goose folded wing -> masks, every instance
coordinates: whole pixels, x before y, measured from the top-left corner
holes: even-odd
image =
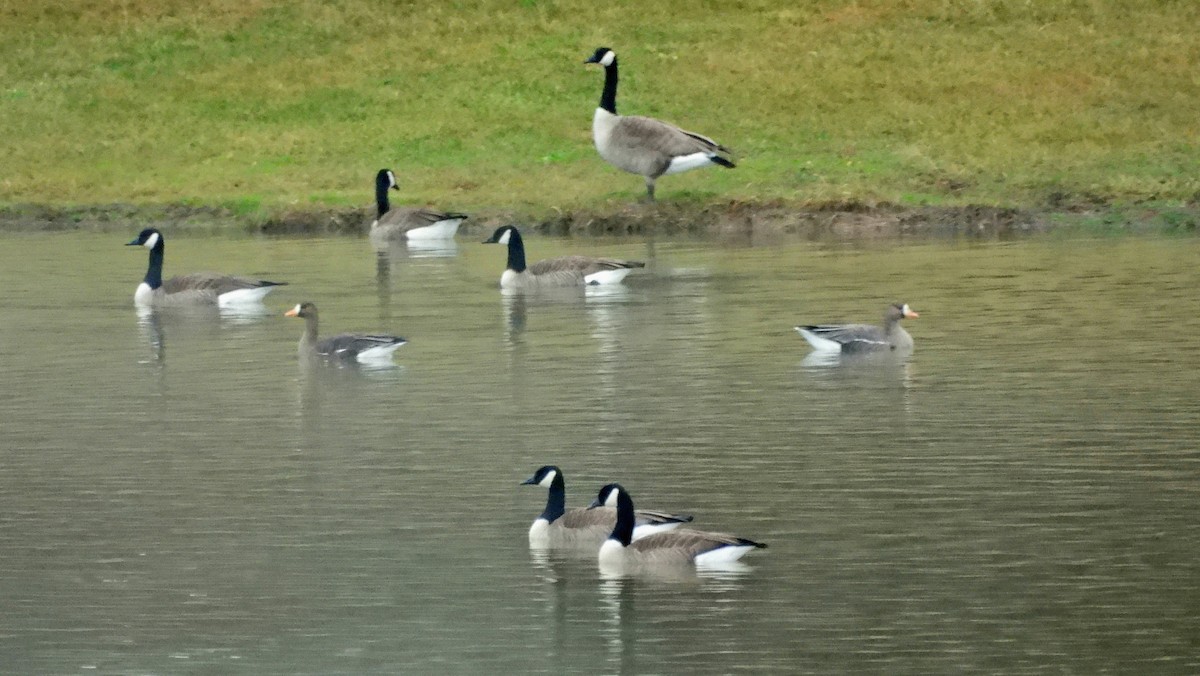
[[[638,116],[622,117],[618,127],[620,133],[613,136],[613,142],[623,142],[634,148],[655,150],[671,156],[687,155],[698,152],[719,153],[729,153],[729,150],[712,139],[697,133],[686,131],[675,126],[653,118]]]
[[[608,258],[600,258],[581,256],[567,256],[539,261],[528,267],[531,273],[539,276],[562,273],[571,273],[582,277],[600,271],[644,267],[645,264],[639,261],[630,261]]]
[[[616,522],[616,508],[597,507],[592,509],[575,509],[567,510],[561,518],[561,524],[567,528],[579,528],[602,527],[610,530]]]
[[[875,347],[889,345],[881,327],[864,324],[850,324],[848,325],[819,325],[802,327],[817,336],[839,343],[846,349],[868,349]]]
[[[276,285],[272,282],[246,277],[206,272],[178,276],[165,280],[162,287],[165,293],[170,294],[188,291],[203,291],[222,294],[237,290],[250,289]]]
[[[440,212],[428,209],[416,208],[394,208],[386,213],[379,221],[379,225],[401,225],[410,229],[428,226],[446,220],[467,218],[466,214]]]
[[[372,348],[381,347],[404,342],[402,338],[386,335],[354,334],[342,334],[321,341],[318,345],[318,352],[322,354],[352,356]]]

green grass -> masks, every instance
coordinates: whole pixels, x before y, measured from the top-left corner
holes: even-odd
[[[658,195],[665,200],[889,201],[904,204],[1040,204],[1065,195],[1116,203],[1177,203],[1200,199],[1200,39],[1200,4],[1192,1],[1010,0],[631,2],[557,1],[418,3],[216,0],[209,2],[68,0],[49,4],[0,0],[0,202],[68,204],[117,202],[225,204],[238,211],[370,203],[374,171],[391,166],[402,179],[401,200],[459,209],[485,208],[533,210],[629,203],[642,195],[641,179],[606,166],[591,149],[590,124],[603,76],[580,63],[599,44],[616,48],[622,63],[621,112],[656,116],[709,135],[740,151],[738,170],[711,169],[662,179]]]

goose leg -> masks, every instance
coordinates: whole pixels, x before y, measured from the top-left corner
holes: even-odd
[[[645,182],[647,190],[648,200],[650,202],[655,202],[655,187],[656,177],[646,177]]]

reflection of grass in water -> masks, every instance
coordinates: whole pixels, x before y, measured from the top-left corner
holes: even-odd
[[[904,203],[1039,202],[1047,195],[1179,200],[1200,190],[1195,103],[1200,97],[1192,26],[1200,24],[1200,6],[1190,2],[1128,8],[1123,4],[965,2],[757,3],[698,11],[679,0],[650,3],[546,2],[389,5],[357,0],[331,5],[308,1],[273,6],[260,0],[223,0],[195,5],[152,0],[134,5],[74,2],[14,4],[0,27],[0,60],[6,70],[0,115],[7,171],[0,186],[3,201],[198,201],[227,204],[251,213],[292,204],[368,204],[373,171],[390,165],[403,180],[400,202],[432,202],[463,209],[478,207],[538,208],[629,202],[641,194],[641,180],[606,166],[591,150],[588,128],[603,77],[579,63],[599,43],[614,46],[623,58],[622,113],[655,115],[713,136],[739,151],[739,169],[696,172],[663,180],[663,199],[885,199]]]

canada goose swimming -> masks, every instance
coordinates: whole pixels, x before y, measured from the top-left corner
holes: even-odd
[[[318,313],[315,304],[311,302],[304,302],[287,311],[284,316],[305,318],[306,328],[299,342],[299,352],[302,357],[312,356],[364,363],[387,360],[395,350],[407,342],[405,338],[389,335],[355,334],[346,333],[322,340],[318,340]]]
[[[810,344],[816,350],[830,352],[854,353],[885,350],[912,350],[913,340],[909,333],[899,325],[902,319],[920,317],[905,303],[897,303],[888,306],[885,312],[883,326],[860,324],[828,325],[804,325],[794,327]]]
[[[391,207],[387,193],[389,189],[399,190],[398,183],[393,172],[389,169],[381,169],[376,175],[376,193],[377,215],[371,226],[370,236],[374,239],[385,239],[404,238],[410,240],[436,240],[453,239],[459,226],[469,216],[459,213],[446,213],[414,207]]]
[[[548,498],[545,509],[533,523],[529,531],[530,546],[562,548],[594,548],[599,546],[613,529],[617,518],[617,510],[608,508],[593,509],[577,508],[566,510],[565,505],[565,478],[557,466],[543,466],[520,485],[535,485],[548,488]],[[635,513],[635,523],[632,535],[634,540],[656,533],[668,531],[694,519],[689,515],[681,516],[652,511],[642,510]]]
[[[601,46],[584,64],[599,64],[605,68],[605,83],[599,106],[594,113],[593,126],[594,143],[602,158],[619,169],[644,176],[649,200],[655,201],[655,181],[662,175],[673,174],[712,165],[734,168],[735,164],[724,156],[732,152],[708,137],[684,130],[656,119],[642,116],[621,116],[616,113],[616,95],[618,80],[618,64],[615,51]]]
[[[645,267],[644,262],[580,256],[569,256],[539,261],[531,266],[526,266],[524,246],[520,233],[514,226],[506,225],[497,229],[491,237],[482,243],[489,244],[508,244],[508,254],[506,270],[501,276],[500,287],[506,289],[533,289],[541,287],[553,287],[610,284],[619,283],[632,269]]]
[[[262,298],[275,287],[285,283],[207,272],[196,273],[170,278],[164,282],[162,275],[165,241],[161,232],[152,228],[146,228],[132,241],[128,242],[127,246],[143,245],[150,250],[148,270],[143,280],[136,289],[134,296],[135,304],[145,307],[159,306],[214,304],[223,307],[261,302]]]
[[[616,523],[609,537],[600,547],[598,557],[601,565],[619,566],[658,565],[689,565],[706,566],[726,564],[737,560],[755,548],[766,548],[765,544],[731,535],[684,529],[651,535],[637,540],[632,539],[635,512],[632,499],[624,488],[614,483],[602,487],[597,498],[588,508],[593,509],[603,506],[616,508]]]

